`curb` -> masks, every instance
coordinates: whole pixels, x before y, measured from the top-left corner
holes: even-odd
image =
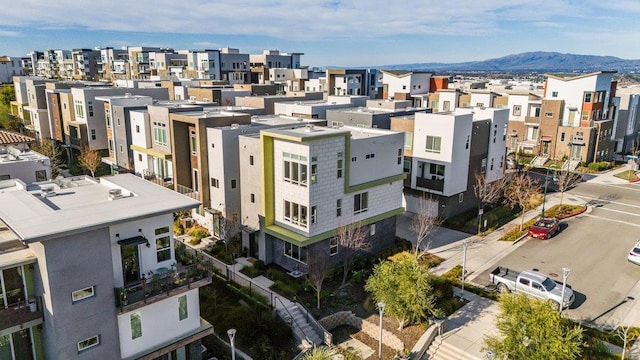
[[[560,220],[561,220],[573,217],[582,214],[587,211],[588,207],[587,205],[584,205],[582,209],[579,211],[575,213],[563,216],[558,218]]]

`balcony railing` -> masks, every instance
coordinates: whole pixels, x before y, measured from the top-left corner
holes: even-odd
[[[0,310],[0,331],[16,326],[22,325],[38,319],[40,324],[43,319],[43,315],[41,299],[40,297],[33,297],[28,300],[24,300],[10,305],[6,308]]]
[[[115,288],[116,307],[122,312],[127,312],[187,291],[191,289],[202,287],[211,283],[211,273],[200,264],[197,264],[184,267],[179,266],[174,270],[164,269],[162,268],[142,279],[139,283],[121,288]]]
[[[175,184],[175,190],[181,194],[185,195],[197,200],[199,197],[199,192],[195,191],[192,189],[183,185],[177,184]]]
[[[429,189],[442,192],[444,188],[444,180],[431,179],[421,178],[419,177],[415,180],[417,180],[416,185],[421,188]]]

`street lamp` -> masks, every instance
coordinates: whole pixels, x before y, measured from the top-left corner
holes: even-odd
[[[232,360],[235,360],[235,351],[234,340],[236,332],[236,329],[232,329],[234,328],[227,330],[227,334],[230,340],[231,350],[231,356]]]
[[[382,322],[383,318],[383,314],[385,307],[385,303],[383,302],[378,302],[377,305],[379,312],[379,337],[378,356],[378,360],[382,360],[382,336],[383,324]]]
[[[563,281],[561,295],[561,299],[559,309],[560,314],[562,314],[563,309],[564,305],[564,298],[566,286],[567,278],[569,276],[571,269],[567,267],[563,267],[562,269]]]
[[[462,265],[461,286],[461,290],[460,301],[464,300],[464,288],[465,282],[466,262],[466,256],[468,243],[466,239],[464,239],[463,242],[463,261]]]

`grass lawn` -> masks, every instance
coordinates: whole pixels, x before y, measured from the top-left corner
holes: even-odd
[[[629,181],[637,179],[637,177],[634,170],[627,170],[625,171],[624,171],[614,174],[615,177],[620,178],[625,180],[629,180]]]

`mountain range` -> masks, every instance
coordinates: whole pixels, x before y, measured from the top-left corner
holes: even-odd
[[[630,60],[609,56],[581,55],[564,53],[535,51],[509,55],[503,57],[479,61],[455,63],[420,63],[397,65],[379,66],[376,68],[393,70],[428,71],[467,71],[490,72],[584,72],[614,70],[620,73],[627,73],[640,72],[640,60]]]

